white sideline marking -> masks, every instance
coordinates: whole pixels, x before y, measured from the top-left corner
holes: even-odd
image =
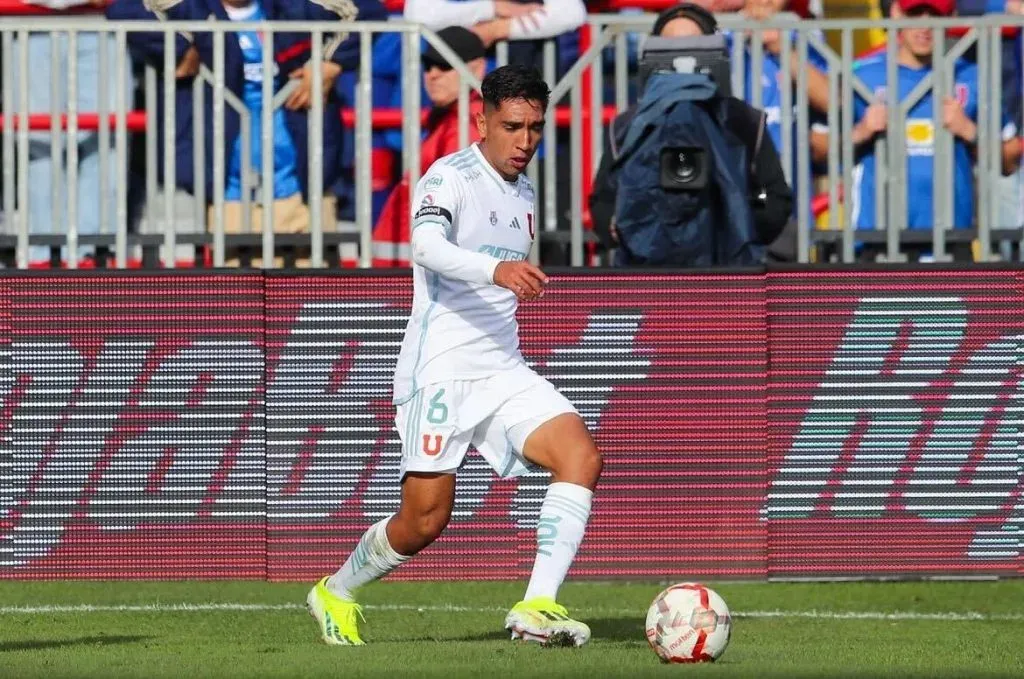
[[[0,607],[0,615],[64,613],[122,612],[185,612],[305,610],[305,606],[298,604],[272,604],[212,603],[171,603],[131,605],[62,605],[6,606]],[[818,611],[753,610],[733,612],[732,616],[738,618],[799,618],[845,620],[930,620],[953,621],[1005,621],[1024,620],[1024,614],[993,614],[970,611],[955,612],[871,611]],[[507,612],[505,607],[476,607],[452,605],[381,604],[364,606],[367,610],[390,611],[441,612]],[[643,611],[628,609],[611,609],[580,607],[575,610],[593,615],[607,614],[643,616]]]

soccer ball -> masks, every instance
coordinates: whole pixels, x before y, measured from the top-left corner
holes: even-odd
[[[696,583],[684,583],[671,586],[657,595],[649,609],[646,621],[646,634],[650,645],[664,663],[690,663],[716,660],[724,652],[731,636],[731,619],[728,608],[723,599],[711,589]]]

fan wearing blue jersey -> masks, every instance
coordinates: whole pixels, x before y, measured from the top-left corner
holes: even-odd
[[[888,132],[888,105],[904,100],[915,87],[932,72],[933,33],[931,28],[909,28],[898,31],[897,97],[887,96],[887,61],[884,53],[863,60],[855,66],[854,73],[876,96],[870,103],[859,97],[855,101],[853,139],[858,159],[855,168],[852,212],[854,223],[858,229],[875,229],[875,172],[874,139]],[[952,94],[939,103],[943,127],[953,135],[953,185],[949,188],[954,197],[953,227],[970,228],[974,221],[974,155],[976,151],[979,91],[976,66],[961,59],[954,65],[954,86]],[[933,115],[935,103],[929,91],[907,113],[903,135],[905,139],[907,197],[907,224],[910,229],[929,229],[933,227],[934,120]],[[953,15],[955,8],[955,0],[896,0],[891,7],[892,18]],[[1021,148],[1015,124],[1004,113],[1002,164],[1004,175],[1013,172],[1020,162]]]
[[[540,509],[534,567],[523,600],[513,606],[504,621],[513,638],[549,645],[582,645],[590,639],[589,626],[571,618],[555,598],[583,538],[602,461],[584,422],[571,403],[526,364],[520,351],[516,313],[518,303],[540,297],[549,279],[526,259],[535,238],[535,191],[524,173],[540,144],[550,92],[537,71],[517,65],[495,70],[482,81],[483,112],[476,114],[481,141],[435,162],[416,186],[412,206],[413,305],[396,368],[393,400],[401,445],[401,505],[396,513],[368,529],[342,568],[313,587],[306,600],[326,644],[360,646],[360,609],[353,596],[360,587],[389,573],[437,539],[448,523],[455,501],[455,475],[472,445],[500,476],[517,476],[536,466],[550,471],[552,479]]]

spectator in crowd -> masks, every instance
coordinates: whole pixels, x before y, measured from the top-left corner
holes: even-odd
[[[896,104],[897,100],[886,96],[886,56],[884,52],[864,59],[855,66],[853,74],[875,93],[875,100],[868,102],[858,96],[855,100],[853,141],[857,154],[857,164],[854,171],[853,218],[856,228],[875,229],[875,172],[874,139],[888,132],[888,106]],[[955,63],[953,96],[948,96],[941,102],[943,127],[953,135],[953,184],[950,188],[954,196],[953,227],[970,228],[974,221],[973,155],[976,142],[979,95],[976,66],[961,59]],[[933,125],[933,98],[930,91],[909,109],[906,117],[904,133],[905,138],[908,227],[912,229],[933,229],[933,166],[935,131]],[[898,31],[898,101],[903,100],[932,70],[933,33],[931,28],[909,28]],[[942,17],[954,14],[956,0],[898,0],[891,5],[891,15],[894,19],[923,16]],[[1015,124],[1004,116],[1002,163],[1004,175],[1013,172],[1020,163],[1021,147]]]
[[[315,75],[308,61],[310,34],[298,31],[274,34],[275,94],[292,82],[294,88],[273,115],[274,177],[259,180],[273,182],[275,231],[282,232],[304,232],[310,228],[309,200],[321,200],[324,229],[335,230],[335,200],[327,190],[337,177],[342,133],[339,103],[333,93],[333,83],[343,68],[354,68],[358,62],[358,36],[326,35],[321,72]],[[243,222],[241,193],[251,192],[253,210],[250,221],[253,231],[262,231],[261,189],[247,185],[240,175],[241,162],[240,117],[230,106],[225,106],[224,139],[213,138],[212,89],[206,88],[204,121],[191,121],[191,79],[199,73],[201,64],[213,68],[213,34],[200,32],[187,37],[179,35],[176,44],[179,83],[176,105],[176,183],[183,189],[194,191],[191,124],[201,124],[205,127],[206,195],[213,201],[213,143],[224,144],[227,164],[225,231],[240,232]],[[169,20],[182,20],[331,22],[382,18],[387,15],[378,0],[273,0],[150,0],[147,4]],[[258,176],[262,168],[262,61],[262,33],[241,31],[227,36],[225,43],[225,77],[227,88],[247,106],[252,128],[251,169]],[[325,100],[323,111],[323,186],[309,187],[307,125],[312,102],[313,77],[322,78]],[[164,40],[161,34],[129,34],[132,51],[162,69]],[[108,14],[113,19],[154,19],[138,0],[117,0]]]
[[[540,2],[517,2],[506,0],[405,0],[404,17],[409,21],[420,23],[433,30],[455,25],[466,27],[476,32],[487,47],[501,40],[532,40],[548,38],[576,29],[585,22],[587,10],[582,0],[544,0]]]
[[[790,218],[792,211],[792,192],[785,180],[778,154],[766,130],[767,121],[765,114],[733,96],[729,101],[727,127],[734,130],[753,130],[757,132],[744,138],[751,164],[751,174],[748,178],[748,185],[763,199],[756,202],[754,213],[755,227],[762,244],[770,244],[769,255],[776,259],[791,259],[792,244],[776,242]],[[614,218],[618,188],[612,168],[637,109],[635,104],[614,119],[608,134],[590,199],[590,208],[595,230],[603,245],[609,249],[616,248],[617,240]],[[696,3],[682,3],[660,13],[652,30],[652,35],[668,37],[687,37],[714,34],[717,30],[717,22],[712,14]],[[619,255],[616,263],[622,265],[629,264]]]
[[[759,76],[762,84],[762,107],[768,118],[768,130],[777,149],[782,147],[782,78],[788,78],[793,82],[792,94],[793,114],[791,119],[796,125],[796,82],[802,69],[806,71],[809,112],[812,125],[809,137],[811,158],[815,162],[823,162],[828,156],[828,132],[825,123],[830,103],[826,60],[812,47],[808,46],[806,62],[802,64],[797,53],[795,36],[792,42],[787,64],[781,64],[782,35],[780,30],[772,28],[762,29],[763,58],[760,75],[754,73],[749,43],[745,60],[744,99],[749,103],[753,102],[754,84]],[[742,10],[745,16],[756,22],[768,22],[787,7],[788,0],[746,0]],[[796,144],[795,129],[791,139]],[[794,153],[799,150],[794,145]]]
[[[434,47],[429,47],[422,57],[423,83],[432,106],[424,131],[426,135],[420,150],[421,174],[440,158],[459,150],[458,137],[460,75]],[[410,198],[409,179],[406,175],[394,189],[385,204],[374,230],[374,266],[410,266]],[[484,44],[476,33],[458,25],[440,30],[438,35],[468,67],[477,80],[483,79],[486,66]],[[476,92],[471,90],[470,112],[470,141],[478,141],[479,135],[476,125],[476,115],[482,112],[482,104]]]
[[[1002,70],[1001,87],[1003,107],[1019,130],[1024,122],[1024,92],[1022,88],[1022,35],[1019,27],[1004,27],[1002,31],[1001,52],[1001,66]],[[1020,169],[1015,173],[1000,178],[998,189],[1000,204],[995,228],[1007,228],[1021,226],[1024,222],[1022,199],[1022,173]],[[1024,0],[956,0],[957,14],[963,16],[977,16],[1001,12],[1011,16],[1024,16]]]
[[[80,131],[75,141],[61,134],[60,146],[53,148],[49,130],[32,132],[29,137],[28,204],[26,212],[30,234],[64,234],[69,230],[66,182],[62,177],[60,186],[53,186],[54,170],[66,176],[66,145],[74,142],[78,146],[76,224],[78,235],[94,235],[104,231],[113,232],[114,223],[101,224],[101,205],[106,205],[108,218],[113,221],[119,164],[128,160],[114,156],[114,134],[109,135],[106,194],[101,193],[100,136],[98,130]],[[76,106],[79,113],[97,113],[100,109],[100,78],[104,79],[106,87],[106,111],[114,112],[118,88],[127,88],[130,83],[116,81],[116,42],[113,33],[102,36],[87,29],[103,20],[103,10],[110,0],[22,0],[26,14],[37,14],[39,6],[57,13],[75,15],[83,30],[77,34]],[[28,64],[20,64],[21,47],[16,33],[13,54],[13,88],[17,93],[23,73],[32,80],[28,90],[28,113],[51,114],[54,102],[59,113],[67,111],[69,60],[69,42],[67,34],[28,33]],[[35,246],[30,249],[29,260],[35,264],[59,262],[59,250]],[[57,56],[60,79],[51,84],[52,54]],[[106,51],[107,72],[100,72],[100,51]],[[10,230],[16,223],[12,215],[6,215],[6,229]],[[55,91],[59,101],[51,102],[51,91]],[[56,53],[50,52],[56,40]]]

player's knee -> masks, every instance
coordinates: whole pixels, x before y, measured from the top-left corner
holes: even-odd
[[[446,527],[449,521],[451,510],[449,506],[439,505],[431,507],[402,507],[389,524],[389,537],[392,541],[392,547],[401,554],[412,555],[417,553],[435,541],[441,534]]]
[[[603,460],[601,454],[589,440],[586,445],[581,445],[572,449],[566,450],[559,457],[559,463],[552,471],[556,479],[565,481],[593,489],[597,484],[603,469]]]
[[[580,452],[578,465],[580,476],[588,482],[583,484],[593,488],[597,483],[603,470],[603,459],[596,446],[590,445]]]
[[[450,509],[443,507],[436,507],[420,513],[412,519],[412,530],[426,545],[431,543],[439,537],[446,527],[450,519]]]

